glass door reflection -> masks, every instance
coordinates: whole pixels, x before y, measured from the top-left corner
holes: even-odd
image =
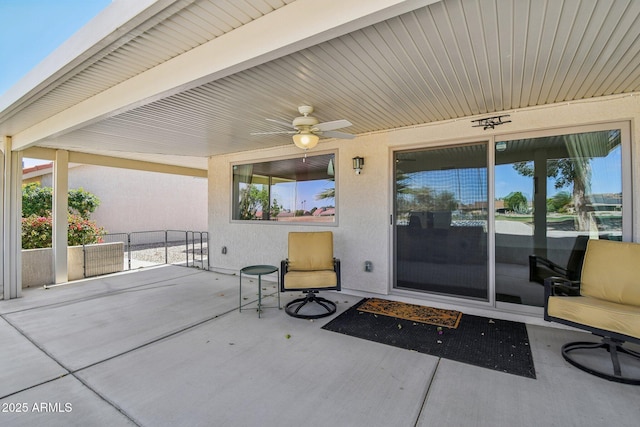
[[[548,276],[563,276],[573,280],[579,279],[586,243],[591,238],[622,240],[622,170],[620,129],[497,142],[495,148],[495,277],[497,301],[543,307],[544,290],[543,281]]]

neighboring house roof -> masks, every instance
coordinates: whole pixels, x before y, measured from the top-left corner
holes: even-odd
[[[38,165],[33,166],[26,168],[23,169],[23,176],[38,173],[36,174],[41,175],[44,173],[50,173],[53,168],[53,162],[50,162],[50,163]]]
[[[314,211],[313,215],[316,216],[335,216],[335,208],[326,208],[322,207],[324,208],[319,208]]]

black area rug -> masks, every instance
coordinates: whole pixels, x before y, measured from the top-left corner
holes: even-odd
[[[490,369],[534,379],[536,375],[525,324],[516,322],[481,317],[463,314],[457,329],[440,328],[436,326],[397,318],[358,311],[358,306],[367,300],[364,299],[325,325],[323,329],[376,342]]]

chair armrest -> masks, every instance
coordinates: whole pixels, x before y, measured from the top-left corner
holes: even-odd
[[[560,277],[553,276],[544,280],[544,319],[547,321],[555,321],[554,317],[549,315],[548,310],[548,304],[550,296],[580,296],[580,281],[573,281]]]
[[[282,292],[286,292],[284,282],[284,277],[285,275],[288,271],[288,259],[286,259],[281,261],[280,270],[280,291]]]
[[[580,281],[572,281],[565,278],[553,276],[548,278],[544,280],[545,290],[545,295],[552,296],[580,296]]]
[[[340,259],[334,258],[333,257],[334,269],[335,273],[336,271],[337,285],[336,289],[339,291],[341,290],[341,266]]]

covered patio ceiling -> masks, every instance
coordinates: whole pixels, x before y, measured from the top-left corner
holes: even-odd
[[[640,2],[632,0],[377,0],[246,0],[240,3],[228,0],[142,0],[134,2],[115,1],[101,14],[0,99],[0,134],[12,136],[14,151],[37,146],[207,169],[206,157],[291,144],[291,135],[254,135],[250,133],[289,130],[267,118],[291,123],[299,105],[312,105],[320,122],[347,118],[354,126],[340,130],[358,135],[461,118],[473,119],[494,113],[610,95],[631,94],[640,90]]]

